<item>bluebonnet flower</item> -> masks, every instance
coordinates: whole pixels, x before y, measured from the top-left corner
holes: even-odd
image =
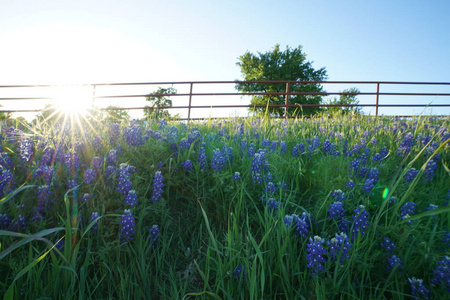
[[[268,209],[268,212],[276,213],[279,207],[279,206],[283,203],[272,198],[269,199],[269,200],[262,202],[265,203]]]
[[[339,190],[334,190],[331,196],[337,201],[341,201],[341,202],[345,200],[346,200],[346,196],[344,192],[342,190],[338,189]]]
[[[272,141],[270,145],[270,150],[275,151],[277,150],[278,146],[279,145],[277,141]]]
[[[290,227],[292,224],[294,227],[294,229],[297,236],[304,238],[306,238],[309,232],[309,221],[306,214],[304,212],[300,218],[297,214],[287,215],[284,218],[284,222],[287,227]]]
[[[103,167],[104,159],[101,157],[94,157],[93,160],[92,167],[97,173],[101,173],[100,172]]]
[[[450,292],[450,256],[445,256],[444,258],[440,260],[433,270],[433,277],[431,281],[433,285],[440,285],[446,288],[447,292]]]
[[[158,226],[159,225],[153,225],[149,230],[150,236],[149,234],[150,241],[150,245],[153,247],[155,247],[157,244],[161,236],[160,234],[160,230]]]
[[[255,146],[253,142],[252,142],[248,148],[248,149],[247,153],[248,157],[252,157],[254,156],[256,152],[255,150]]]
[[[153,189],[151,199],[156,202],[162,199],[163,187],[165,186],[163,182],[164,178],[161,172],[162,171],[156,171],[153,180]]]
[[[298,157],[300,153],[301,154],[305,152],[305,147],[304,143],[298,143],[300,144],[296,144],[291,151],[291,153],[293,157]]]
[[[388,264],[386,267],[388,271],[392,271],[395,267],[398,270],[403,268],[402,263],[403,262],[400,258],[395,255],[392,255],[392,256],[388,258]]]
[[[214,151],[213,149],[213,153],[211,166],[213,170],[220,173],[222,169],[226,164],[226,153],[224,153],[224,151],[219,149],[215,149]]]
[[[67,152],[69,153],[65,153],[62,158],[63,159],[63,163],[67,170],[74,171],[79,170],[81,166],[81,163],[78,154],[75,152]]]
[[[328,139],[324,141],[323,145],[323,149],[325,153],[336,156],[336,155],[335,145],[328,140]],[[339,153],[337,150],[337,155],[339,155]]]
[[[198,155],[198,160],[201,172],[202,170],[203,172],[206,168],[207,164],[206,154],[205,145],[203,142],[199,150]]]
[[[234,279],[234,280],[238,280],[242,279],[246,277],[245,270],[246,269],[245,266],[239,265],[232,271]]]
[[[43,219],[44,215],[45,214],[48,202],[51,200],[50,197],[52,194],[48,185],[38,186],[36,212],[36,214],[34,218],[33,219],[37,221]]]
[[[393,254],[396,248],[395,244],[391,242],[389,238],[384,236],[383,241],[380,245],[387,251],[391,254]]]
[[[313,275],[325,271],[323,264],[327,260],[325,260],[324,256],[328,252],[323,248],[324,239],[319,236],[314,236],[314,238],[310,237],[307,246],[307,262],[308,260],[307,267],[310,268]]]
[[[134,206],[138,204],[137,199],[138,199],[138,195],[136,194],[135,190],[130,190],[126,196],[125,199],[125,204],[132,206]]]
[[[91,169],[86,169],[84,172],[84,182],[87,186],[96,180],[96,174],[94,170],[90,168]]]
[[[233,176],[231,177],[235,180],[237,180],[241,179],[241,176],[239,172],[235,172]]]
[[[68,182],[68,188],[69,190],[77,188],[78,184],[75,179],[69,179]]]
[[[136,146],[143,145],[144,143],[143,135],[141,126],[137,124],[133,125],[134,126],[124,128],[124,137],[127,144],[127,145],[132,146]]]
[[[182,150],[189,150],[191,144],[190,143],[187,138],[182,138],[179,143],[179,149]]]
[[[320,142],[319,138],[315,137],[314,136],[311,140],[311,142],[309,146],[308,147],[308,151],[311,152],[312,152],[320,147]]]
[[[119,175],[117,184],[116,191],[122,193],[123,195],[127,195],[128,193],[132,188],[133,183],[132,182],[130,176],[131,178],[131,173],[135,172],[135,167],[125,164],[121,164],[120,167],[119,171]]]
[[[7,214],[0,214],[0,230],[5,230],[9,229],[10,226],[12,221],[12,217],[11,219]]]
[[[261,174],[265,171],[268,171],[268,163],[266,158],[266,154],[265,150],[261,149],[260,148],[255,154],[252,160],[251,172],[252,178],[254,184],[259,184],[262,182],[262,178]]]
[[[408,278],[408,282],[410,283],[411,291],[411,295],[415,297],[414,298],[415,300],[420,299],[429,299],[429,296],[430,292],[423,284],[423,280],[421,279],[417,279],[413,277],[414,278]]]
[[[185,171],[187,172],[191,171],[194,167],[192,161],[190,160],[185,160],[187,161],[183,162],[180,163],[183,168],[184,166]]]
[[[26,219],[23,215],[19,214],[17,218],[13,221],[11,223],[10,230],[16,232],[21,232],[26,226]]]
[[[91,228],[91,234],[95,234],[93,233],[97,232],[98,228],[98,220],[96,220],[100,217],[98,212],[92,212],[91,217],[89,221],[89,223],[92,223],[94,220],[95,222]]]
[[[340,261],[342,265],[347,257],[347,259],[349,258],[349,254],[348,253],[352,245],[349,243],[349,239],[347,235],[342,232],[339,234],[336,233],[334,237],[329,241],[328,240],[327,244],[329,248],[328,254],[330,258],[334,261],[338,261],[337,260],[340,255]]]
[[[368,213],[363,205],[360,205],[354,210],[355,214],[353,217],[353,226],[352,230],[353,234],[352,238],[355,239],[358,235],[359,232],[362,235],[367,235],[366,231],[369,225],[368,217],[369,219],[369,213]]]
[[[437,165],[436,161],[432,160],[427,164],[427,165],[423,174],[426,182],[431,182],[436,175],[435,170],[436,172],[437,166]]]
[[[354,181],[350,179],[347,183],[345,187],[347,189],[353,189],[355,187],[355,183],[353,182]]]
[[[411,152],[413,146],[414,140],[413,142],[414,138],[413,135],[410,133],[406,133],[408,134],[404,135],[404,138],[402,143],[400,143],[397,153],[397,155],[407,154]]]
[[[329,213],[328,218],[335,218],[339,220],[343,218],[345,213],[345,210],[341,201],[337,201],[331,204],[329,209],[328,212]]]
[[[14,166],[12,159],[10,158],[6,152],[0,152],[0,166],[2,169],[13,170]]]
[[[280,144],[280,153],[283,154],[287,152],[287,145],[285,141],[281,141]]]
[[[247,141],[246,139],[242,139],[240,142],[240,151],[241,155],[245,155],[247,152]]]
[[[415,211],[417,204],[413,202],[406,202],[400,209],[400,213],[398,216],[399,218],[404,219],[407,217],[411,217],[410,216],[415,214]]]
[[[110,141],[111,144],[115,144],[119,138],[120,136],[120,125],[117,123],[110,123],[108,127],[109,131]]]
[[[105,177],[108,184],[112,184],[113,183],[116,176],[118,172],[118,168],[115,166],[108,166],[105,171]]]
[[[121,224],[120,233],[121,233],[120,238],[120,243],[127,242],[134,239],[135,229],[135,219],[130,209],[125,209],[123,215],[119,218],[121,219],[120,226]]]
[[[447,227],[446,232],[442,233],[441,238],[442,236],[442,242],[446,244],[447,247],[450,247],[450,232]]]
[[[6,169],[0,169],[0,197],[2,197],[8,193],[13,186],[14,182],[14,175],[10,170]]]
[[[19,155],[21,160],[26,162],[30,161],[33,154],[33,141],[29,138],[24,138],[19,141]]]
[[[404,178],[405,182],[405,183],[409,183],[409,182],[413,181],[419,172],[419,171],[414,168],[410,168],[406,173]]]
[[[117,165],[118,161],[118,151],[115,149],[111,149],[108,153],[106,157],[106,165],[109,166],[113,166]]]
[[[84,193],[84,194],[81,198],[81,199],[83,202],[87,202],[93,199],[93,197],[88,193]]]

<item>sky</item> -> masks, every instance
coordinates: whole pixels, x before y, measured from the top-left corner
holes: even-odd
[[[271,51],[276,43],[283,49],[301,46],[315,69],[325,67],[330,81],[407,81],[450,82],[450,17],[450,0],[415,1],[409,0],[350,1],[346,0],[311,1],[301,0],[292,1],[238,0],[218,1],[214,0],[166,1],[80,0],[76,1],[24,0],[1,0],[0,21],[0,85],[136,82],[237,80],[242,78],[237,63],[239,57],[247,51],[254,53]],[[381,86],[381,91],[424,92],[450,92],[450,86]],[[428,103],[450,103],[450,97],[427,97],[421,99]],[[19,89],[0,89],[0,97],[16,97]],[[13,108],[35,108],[36,102],[16,101]],[[376,86],[356,86],[362,91],[373,92]],[[221,98],[224,103],[246,104],[239,100]],[[344,86],[325,86],[326,90],[343,90]],[[373,97],[361,97],[360,102],[373,101]],[[4,107],[9,107],[9,102],[3,102]],[[130,99],[125,104],[133,104]],[[233,90],[233,85],[226,87]]]

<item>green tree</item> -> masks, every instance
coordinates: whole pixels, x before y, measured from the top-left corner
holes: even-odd
[[[130,119],[128,112],[124,110],[120,110],[119,107],[110,105],[103,110],[98,118],[102,120],[103,120],[111,122],[119,122],[126,121]]]
[[[344,105],[354,105],[359,103],[357,96],[360,91],[356,88],[351,88],[342,91],[343,94],[340,95],[339,98],[334,98],[329,101],[329,104]],[[337,106],[333,107],[327,107],[327,113],[331,115],[336,114],[361,114],[363,110],[359,107],[355,106],[355,107],[350,106],[342,107]]]
[[[280,45],[276,44],[272,51],[255,54],[248,52],[239,57],[239,61],[237,64],[240,68],[244,81],[270,81],[274,80],[281,81],[323,81],[328,77],[325,68],[315,70],[312,66],[312,62],[306,60],[306,54],[303,53],[301,45],[294,49],[287,47],[285,51],[280,51]],[[320,104],[322,101],[322,95],[291,95],[289,98],[289,104],[296,104],[300,107],[291,107],[287,110],[289,115],[310,115],[320,111],[320,107],[311,107],[301,106],[301,104]],[[236,83],[236,89],[245,93],[281,93],[286,91],[286,84],[280,83]],[[254,95],[251,100],[251,105],[285,104],[285,95]],[[320,84],[314,83],[309,84],[290,84],[289,92],[324,92],[323,88]],[[278,116],[284,115],[284,108],[278,107],[272,107],[267,109],[271,115]],[[250,111],[261,112],[266,111],[266,107],[252,107]]]
[[[171,87],[167,88],[158,87],[158,89],[147,97],[146,100],[151,103],[151,106],[146,106],[144,110],[144,116],[149,119],[158,119],[169,118],[170,114],[167,109],[160,108],[162,107],[172,107],[172,101],[166,96],[154,96],[157,95],[167,95],[176,94],[177,90]]]

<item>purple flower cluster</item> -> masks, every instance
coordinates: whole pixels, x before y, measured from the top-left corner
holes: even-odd
[[[234,280],[238,280],[243,279],[246,277],[245,270],[246,270],[245,266],[240,265],[236,267],[232,272]]]
[[[141,126],[137,124],[132,125],[134,126],[126,127],[124,130],[124,137],[127,144],[127,145],[132,146],[136,146],[143,145],[144,143],[143,135]]]
[[[95,182],[96,178],[96,172],[91,168],[84,170],[84,182],[87,186],[88,185],[92,183]]]
[[[388,252],[391,254],[393,254],[396,248],[395,244],[391,242],[389,238],[384,236],[383,241],[380,245]]]
[[[339,234],[336,233],[334,237],[331,240],[327,241],[327,245],[329,248],[328,254],[330,258],[334,261],[336,261],[340,256],[340,260],[341,264],[343,264],[346,258],[350,258],[348,253],[351,248],[352,245],[350,244],[348,236],[344,233],[342,232]]]
[[[207,163],[206,152],[205,148],[205,144],[203,142],[200,148],[199,147],[198,156],[198,161],[200,168],[201,171],[203,171],[206,169]]]
[[[406,184],[407,183],[412,182],[415,178],[419,172],[419,171],[414,168],[410,168],[406,173],[404,179]]]
[[[153,225],[149,230],[150,245],[153,247],[155,247],[157,244],[161,236],[160,234],[160,230],[158,226],[159,225]]]
[[[233,176],[231,177],[235,180],[237,180],[241,179],[241,176],[239,172],[235,172]]]
[[[211,166],[213,170],[219,173],[221,172],[223,167],[225,167],[227,160],[226,156],[227,154],[226,152],[220,149],[215,149],[214,151],[213,149],[213,154],[212,159]]]
[[[156,171],[153,180],[153,189],[151,199],[156,202],[162,199],[163,187],[165,186],[163,182],[164,178],[164,177],[161,172],[162,171]]]
[[[120,242],[122,243],[127,242],[134,239],[135,229],[135,219],[130,209],[125,209],[124,212],[120,218],[121,219],[120,226],[121,224],[120,233]]]
[[[133,183],[132,182],[130,176],[131,178],[131,173],[134,173],[136,169],[132,166],[125,164],[121,164],[120,167],[119,171],[119,175],[117,184],[116,191],[119,192],[124,195],[127,195],[128,193],[132,188]]]
[[[287,227],[289,227],[293,224],[295,232],[298,237],[306,238],[309,232],[309,215],[305,212],[299,217],[297,214],[287,215],[284,218],[284,222]]]
[[[429,299],[429,297],[430,291],[423,284],[423,280],[421,279],[417,279],[413,277],[414,278],[408,278],[408,282],[410,283],[411,293],[415,300],[422,299]]]
[[[341,201],[337,201],[331,204],[329,209],[328,212],[329,213],[328,218],[337,218],[335,219],[340,220],[344,217],[345,213],[345,210]]]
[[[415,214],[415,211],[417,204],[413,202],[406,202],[400,209],[400,214],[397,216],[403,220]]]
[[[252,159],[251,172],[252,180],[254,184],[261,184],[263,180],[262,175],[264,171],[268,171],[269,167],[269,166],[268,162],[266,158],[266,154],[265,150],[261,149],[260,148],[254,155]]]
[[[95,234],[93,233],[97,232],[98,228],[98,220],[96,220],[100,217],[98,212],[92,212],[91,217],[89,221],[89,223],[91,223],[95,221],[95,222],[91,228],[91,234]]]
[[[298,144],[297,144],[292,148],[291,153],[293,157],[298,157],[299,155],[304,153],[305,151],[305,145],[304,143],[300,143]]]
[[[312,275],[325,271],[323,264],[326,261],[324,257],[327,253],[323,246],[325,240],[319,236],[314,236],[314,238],[309,238],[307,245],[307,260],[308,262],[306,267],[311,268]]]
[[[21,160],[27,162],[29,162],[30,161],[33,154],[33,141],[29,138],[24,138],[19,141],[19,155]]]
[[[345,200],[346,200],[346,196],[344,192],[342,190],[338,189],[339,190],[334,190],[332,194],[331,195],[336,201],[340,201],[341,202]]]
[[[364,235],[368,234],[364,231],[366,231],[369,225],[369,220],[368,222],[369,217],[369,213],[368,213],[363,205],[360,205],[354,210],[355,214],[353,217],[353,224],[352,231],[353,233],[352,238],[355,239],[357,238],[358,234]]]
[[[388,271],[392,271],[395,267],[398,270],[403,268],[402,263],[403,262],[400,258],[395,255],[392,255],[392,256],[388,258],[388,262],[387,269]]]
[[[191,171],[194,167],[192,161],[190,160],[186,160],[185,162],[181,162],[180,164],[185,170],[187,172]]]
[[[135,190],[130,190],[126,196],[125,199],[125,204],[132,206],[134,206],[138,204],[137,199],[138,199],[138,195],[136,194]]]
[[[431,281],[433,285],[440,285],[444,287],[447,291],[448,292],[450,292],[450,256],[446,256],[442,259],[441,259],[435,267],[433,271],[433,277]]]

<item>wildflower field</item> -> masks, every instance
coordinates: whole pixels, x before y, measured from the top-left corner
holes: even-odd
[[[44,125],[12,124],[2,127],[0,146],[0,295],[6,299],[450,299],[450,128],[450,118],[419,118],[405,119],[359,116],[345,117],[281,120],[259,118],[215,120],[187,123],[159,121],[135,121],[119,123],[71,122]]]

